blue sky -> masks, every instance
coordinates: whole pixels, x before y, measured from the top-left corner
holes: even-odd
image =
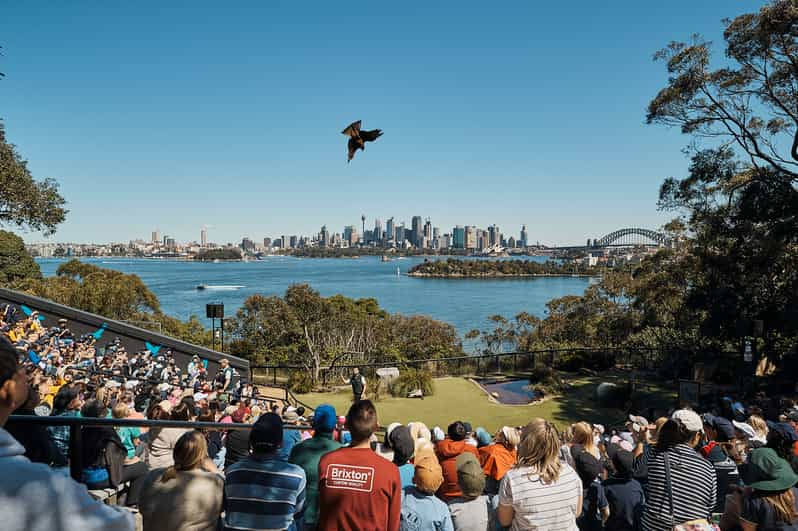
[[[198,239],[201,225],[212,225],[210,239],[219,242],[316,232],[323,223],[339,232],[345,224],[359,224],[360,214],[410,223],[412,215],[428,216],[447,232],[454,224],[499,225],[505,233],[515,233],[526,222],[532,239],[547,243],[579,243],[624,226],[658,227],[672,215],[656,211],[657,190],[664,176],[682,176],[688,163],[681,150],[688,140],[676,130],[644,125],[645,106],[667,80],[664,65],[651,62],[652,53],[672,40],[685,40],[695,31],[716,42],[716,54],[722,54],[721,18],[757,9],[760,3],[735,1],[605,2],[204,2],[180,2],[20,2],[5,2],[0,20],[1,61],[0,110],[9,137],[27,159],[35,176],[57,178],[72,211],[52,240],[106,242],[148,237],[156,228],[181,240]],[[339,132],[354,119],[362,119],[365,128],[382,128],[386,134],[346,165],[346,139]],[[29,241],[43,240],[34,232],[23,236]]]

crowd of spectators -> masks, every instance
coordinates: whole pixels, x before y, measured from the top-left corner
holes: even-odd
[[[503,426],[492,432],[463,420],[431,428],[419,422],[389,424],[382,435],[376,408],[370,400],[355,400],[344,417],[328,404],[307,412],[258,400],[250,386],[237,385],[228,364],[222,363],[218,377],[200,379],[201,363],[195,359],[183,375],[169,357],[142,352],[129,355],[113,341],[100,349],[95,338],[73,338],[66,323],[45,331],[34,312],[9,320],[7,310],[0,324],[9,340],[0,338],[0,470],[0,506],[4,515],[4,529],[133,529],[130,510],[93,501],[87,490],[127,484],[124,505],[140,512],[144,529],[200,530],[289,529],[316,530],[658,530],[798,530],[798,406],[792,402],[773,400],[761,393],[744,402],[725,397],[703,407],[675,409],[652,421],[634,413],[616,427],[580,422],[559,430],[546,419],[533,418],[524,426]],[[69,430],[8,421],[11,414],[220,422],[232,429],[84,427],[81,445],[82,486],[68,477]],[[84,374],[72,369],[83,363]]]

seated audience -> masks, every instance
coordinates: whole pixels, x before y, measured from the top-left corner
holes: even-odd
[[[319,480],[320,506],[319,531],[354,531],[363,529],[363,522],[368,522],[372,529],[395,531],[399,530],[402,494],[400,474],[396,466],[375,453],[370,446],[370,439],[379,425],[375,407],[370,400],[362,400],[352,404],[346,417],[346,424],[352,436],[351,446],[327,453],[321,458],[319,466]]]
[[[478,458],[479,454],[475,445],[471,445],[465,440],[467,433],[464,423],[460,421],[456,421],[450,425],[447,430],[449,436],[435,445],[435,452],[442,467],[444,480],[438,492],[438,496],[443,500],[447,502],[462,495],[458,485],[458,480],[456,466],[456,460],[459,455],[465,452],[469,452]]]
[[[296,530],[302,528],[302,517],[305,506],[306,478],[303,468],[280,459],[278,452],[283,440],[283,426],[281,417],[273,413],[268,413],[261,416],[249,431],[250,453],[226,469],[224,488],[224,515],[222,526],[223,531],[260,529],[281,530]]]
[[[400,529],[410,531],[453,531],[453,527],[449,507],[434,495],[443,481],[442,471],[437,459],[431,452],[424,452],[415,461],[413,485],[404,489],[401,510],[401,520]]]
[[[466,452],[457,457],[456,464],[458,479],[458,484],[463,496],[450,500],[449,507],[455,531],[484,531],[497,528],[494,522],[491,526],[491,518],[493,511],[489,510],[490,502],[487,496],[483,494],[486,483],[486,477],[478,461],[471,453]]]
[[[173,454],[174,465],[166,469],[153,470],[143,482],[140,498],[139,507],[142,514],[144,531],[160,529],[167,529],[171,531],[216,531],[222,508],[224,480],[210,461],[204,435],[198,431],[193,430],[185,433],[176,442]]]

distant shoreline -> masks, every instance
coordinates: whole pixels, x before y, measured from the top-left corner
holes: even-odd
[[[568,277],[595,278],[600,275],[588,274],[545,273],[527,274],[507,274],[495,272],[476,274],[448,273],[433,273],[409,272],[406,276],[421,278],[473,279],[513,278],[557,277]]]

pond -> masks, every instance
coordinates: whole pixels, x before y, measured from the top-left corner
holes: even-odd
[[[480,381],[479,385],[484,389],[499,402],[503,404],[518,405],[528,404],[538,399],[542,398],[538,393],[531,389],[528,380],[522,379],[516,379],[514,380],[492,380]]]

